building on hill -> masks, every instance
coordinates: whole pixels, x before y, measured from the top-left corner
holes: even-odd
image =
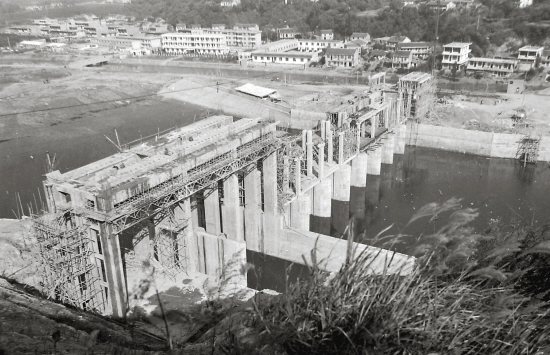
[[[227,45],[231,47],[250,48],[258,48],[261,44],[261,31],[256,29],[259,26],[255,25],[235,26],[231,29],[225,28],[225,25],[218,24],[220,25],[212,25],[212,29],[204,29],[205,32],[224,35],[226,38]]]
[[[533,1],[534,0],[518,0],[517,2],[517,6],[520,8],[524,8],[532,5]]]
[[[327,67],[340,67],[349,68],[356,67],[359,63],[359,51],[360,50],[356,49],[329,48],[325,51],[325,63]]]
[[[319,58],[318,53],[314,52],[306,53],[298,51],[274,52],[266,52],[254,51],[252,54],[252,62],[257,63],[270,63],[279,64],[302,65],[306,65],[311,62],[317,62]]]
[[[334,38],[334,33],[332,29],[327,29],[329,30],[321,30],[320,32],[322,41],[323,40],[333,40]]]
[[[179,23],[177,24],[176,25],[175,31],[177,32],[180,32],[187,29],[187,28],[186,24],[182,23]]]
[[[233,29],[238,30],[251,30],[259,31],[259,26],[258,24],[244,23],[238,23],[233,26]]]
[[[367,33],[354,32],[350,37],[350,41],[359,40],[365,41],[365,42],[369,43],[371,39],[369,34]]]
[[[472,72],[477,72],[488,73],[492,75],[502,77],[506,77],[512,75],[517,67],[518,60],[503,59],[493,58],[484,58],[474,57],[470,58],[467,64],[467,71]]]
[[[392,62],[392,68],[397,69],[410,69],[412,66],[413,61],[412,52],[408,51],[395,51],[390,54]]]
[[[386,44],[388,49],[396,50],[398,44],[405,43],[411,43],[411,41],[408,37],[404,36],[392,36],[387,39]]]
[[[452,69],[454,65],[458,66],[457,70],[465,67],[468,61],[468,56],[471,51],[470,48],[471,43],[452,42],[443,46],[443,50],[442,69]]]
[[[279,40],[290,39],[292,39],[296,38],[297,35],[301,35],[301,33],[296,30],[292,28],[280,28],[282,29],[277,29],[277,35]]]
[[[210,33],[201,29],[190,29],[186,32],[168,33],[161,35],[162,49],[164,53],[174,55],[190,53],[200,54],[223,55],[227,54],[229,51],[226,40],[226,36],[222,34]]]
[[[375,44],[383,45],[387,45],[387,42],[390,37],[389,36],[387,37],[381,37],[372,39],[372,42]]]
[[[387,57],[388,52],[383,50],[372,50],[368,55],[371,60],[385,60]]]
[[[411,51],[413,58],[421,59],[425,59],[430,56],[433,50],[433,43],[429,42],[410,42],[406,43],[401,43],[397,44],[397,51]]]
[[[444,1],[434,0],[426,3],[427,8],[434,11],[439,11],[444,12],[456,8],[456,4],[454,2],[450,1]]]
[[[329,47],[334,48],[344,48],[344,42],[337,40],[326,40],[304,39],[298,40],[299,45],[298,50],[305,52],[319,52]]]
[[[550,50],[544,50],[542,51],[541,60],[541,65],[548,66],[550,66]]]
[[[357,48],[360,50],[365,49],[368,47],[368,43],[366,41],[362,40],[352,40],[354,41],[349,41],[344,44],[344,47],[347,48]]]
[[[299,47],[299,41],[295,39],[290,39],[292,40],[281,40],[264,44],[257,48],[258,53],[259,52],[263,51],[264,52],[283,52],[293,50],[297,50]]]
[[[529,64],[534,65],[537,58],[541,57],[544,49],[544,47],[534,46],[525,46],[519,49],[518,58],[519,62],[525,64]]]

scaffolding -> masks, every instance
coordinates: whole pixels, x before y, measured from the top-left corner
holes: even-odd
[[[69,213],[59,215],[53,215],[33,216],[33,222],[38,244],[40,266],[39,271],[42,277],[42,286],[48,297],[85,310],[101,313],[105,311],[107,291],[100,283],[100,275],[105,273],[104,265],[100,268],[98,259],[94,258],[97,247],[94,240],[90,237],[89,227],[87,224],[75,226],[74,216]]]
[[[540,144],[541,136],[537,137],[532,137],[529,135],[525,135],[518,143],[518,148],[516,153],[516,157],[524,166],[528,163],[536,164],[538,157],[539,148]]]
[[[403,120],[412,119],[415,121],[419,122],[428,117],[433,111],[435,88],[435,82],[431,74],[418,72],[413,72],[400,78],[398,84],[398,97],[401,103],[401,108],[400,113],[403,119]]]

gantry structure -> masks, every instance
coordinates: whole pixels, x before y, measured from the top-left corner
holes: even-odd
[[[398,97],[401,103],[401,114],[407,119],[413,120],[416,122],[420,122],[427,117],[433,111],[433,107],[435,90],[435,82],[431,74],[420,72],[412,72],[400,78],[398,82]]]

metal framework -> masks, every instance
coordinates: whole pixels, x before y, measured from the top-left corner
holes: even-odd
[[[520,160],[524,165],[524,166],[528,163],[532,163],[536,164],[538,156],[539,149],[541,137],[540,136],[536,138],[526,135],[518,143],[518,148],[516,154],[516,159]]]
[[[87,224],[73,227],[70,214],[47,218],[44,216],[33,216],[33,223],[38,243],[40,266],[39,271],[42,277],[42,285],[46,294],[50,297],[70,305],[87,310],[100,313],[105,310],[106,296],[105,291],[99,283],[102,270],[94,261],[94,241],[90,236]]]
[[[139,194],[115,206],[114,216],[107,221],[113,225],[113,233],[118,233],[147,219],[152,217],[178,202],[205,188],[209,187],[212,183],[223,179],[252,163],[267,156],[278,147],[279,141],[271,132],[239,147],[234,151],[227,152],[205,163],[167,181],[153,188]]]
[[[430,74],[415,72],[401,78],[398,83],[398,96],[401,100],[401,114],[404,119],[413,119],[420,121],[432,113],[435,90],[435,83]]]

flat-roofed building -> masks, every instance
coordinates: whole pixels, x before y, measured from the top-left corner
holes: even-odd
[[[283,52],[293,50],[298,50],[299,48],[299,41],[295,39],[291,39],[289,40],[281,40],[273,42],[267,43],[258,47],[257,51],[270,52]]]
[[[298,50],[305,52],[319,52],[329,47],[334,48],[344,48],[344,42],[337,40],[302,39],[298,41],[299,45]]]
[[[329,48],[325,51],[325,64],[329,67],[342,67],[349,68],[357,66],[359,61],[359,49]]]
[[[351,41],[356,40],[362,40],[367,42],[368,44],[370,41],[370,36],[368,33],[354,32],[350,37],[350,39]]]
[[[413,58],[424,59],[430,56],[433,51],[433,43],[429,42],[410,42],[408,43],[399,43],[397,46],[397,50],[402,51],[411,51]]]
[[[319,58],[316,52],[305,53],[298,51],[274,52],[260,52],[256,51],[252,53],[252,62],[259,63],[271,63],[280,64],[301,65],[305,65],[311,62],[317,62]]]
[[[287,39],[292,39],[297,38],[295,37],[301,33],[292,28],[283,28],[281,29],[277,29],[278,39],[282,40]]]
[[[411,41],[408,37],[404,36],[392,36],[387,39],[386,43],[388,47],[389,48],[395,50],[398,44],[405,43],[410,43]]]
[[[226,42],[229,47],[254,48],[258,48],[261,44],[261,31],[253,29],[243,28],[235,28],[236,26],[232,29],[226,29],[224,25],[213,25],[211,29],[204,29],[205,32],[224,35],[226,38]]]
[[[465,67],[468,61],[468,56],[471,51],[469,47],[470,47],[471,43],[452,42],[443,46],[443,50],[442,69],[452,69],[456,65],[458,70]]]
[[[520,47],[518,55],[518,59],[520,63],[533,64],[535,63],[537,57],[541,57],[544,49],[544,47],[534,46],[525,46],[521,48]]]
[[[162,48],[163,51],[168,54],[175,55],[189,53],[204,54],[223,55],[229,53],[229,48],[226,41],[226,36],[222,34],[212,33],[207,32],[201,29],[190,29],[183,32],[162,34],[161,38]]]
[[[324,40],[333,40],[334,38],[334,33],[332,29],[327,29],[329,30],[322,30],[320,31],[321,39]]]
[[[397,69],[410,69],[412,65],[412,52],[408,51],[396,51],[391,53],[392,64],[392,68]]]
[[[503,77],[512,75],[517,67],[517,60],[490,58],[473,57],[469,59],[467,66],[467,71],[476,72],[482,72],[501,77]]]
[[[16,27],[11,27],[7,30],[9,30],[9,33],[18,34],[30,34],[31,32],[31,28],[29,27],[18,26]]]

